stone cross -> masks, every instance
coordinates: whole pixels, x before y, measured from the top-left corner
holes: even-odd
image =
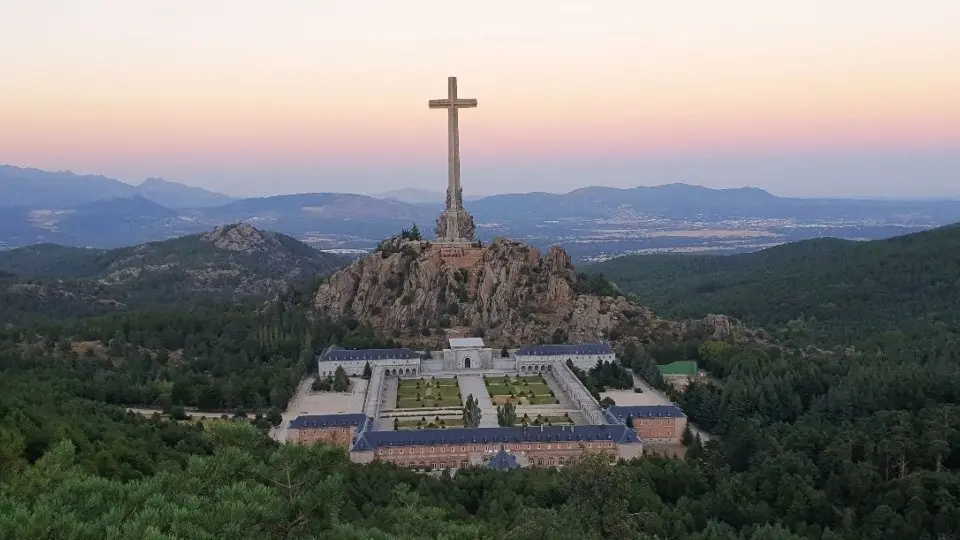
[[[470,108],[478,106],[477,99],[463,99],[457,97],[457,82],[456,77],[448,77],[448,98],[429,100],[429,109],[447,109],[448,115],[448,184],[445,215],[450,226],[445,226],[445,237],[451,239],[460,239],[463,231],[459,231],[457,215],[462,208],[462,195],[460,177],[458,108]]]

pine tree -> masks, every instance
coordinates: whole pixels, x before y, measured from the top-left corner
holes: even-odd
[[[368,360],[365,364],[362,375],[362,379],[367,380],[369,380],[372,376],[372,368]]]
[[[342,366],[338,366],[335,372],[333,382],[333,391],[338,392],[345,392],[349,387],[349,380],[345,371]]]
[[[690,427],[688,423],[688,425],[686,425],[682,435],[681,443],[688,448],[694,441],[694,436]]]
[[[477,428],[480,424],[482,413],[477,401],[470,393],[467,398],[466,403],[463,409],[463,413],[462,418],[464,426],[468,428]]]

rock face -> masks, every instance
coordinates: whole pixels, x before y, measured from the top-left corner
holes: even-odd
[[[438,344],[446,336],[481,335],[496,346],[511,346],[556,340],[570,343],[617,339],[628,335],[640,338],[675,335],[695,328],[656,318],[649,310],[635,305],[622,296],[603,296],[586,293],[586,283],[580,281],[566,252],[554,246],[541,256],[537,249],[499,238],[486,247],[456,251],[425,243],[394,238],[381,244],[381,251],[361,259],[333,274],[315,293],[314,308],[331,317],[353,317],[386,335],[416,337]]]
[[[256,251],[267,251],[272,248],[279,250],[282,246],[276,236],[259,230],[245,223],[217,226],[214,230],[200,235],[200,240],[212,243],[216,248],[232,251],[248,253]]]

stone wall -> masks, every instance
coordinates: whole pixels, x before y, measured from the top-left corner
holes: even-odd
[[[336,427],[320,428],[298,429],[289,429],[287,437],[287,442],[303,444],[323,443],[349,449],[352,443],[355,428],[351,426],[349,427]]]
[[[640,438],[648,444],[679,444],[687,424],[687,419],[684,417],[677,418],[671,417],[663,417],[655,418],[632,418],[632,426]]]

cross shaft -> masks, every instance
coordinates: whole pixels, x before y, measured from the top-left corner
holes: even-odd
[[[448,115],[448,177],[447,210],[455,210],[462,207],[460,177],[459,135],[458,114],[458,108],[471,108],[477,106],[477,99],[463,99],[457,97],[457,82],[456,77],[448,77],[448,97],[444,99],[435,99],[428,102],[429,108],[438,109],[447,109]]]

